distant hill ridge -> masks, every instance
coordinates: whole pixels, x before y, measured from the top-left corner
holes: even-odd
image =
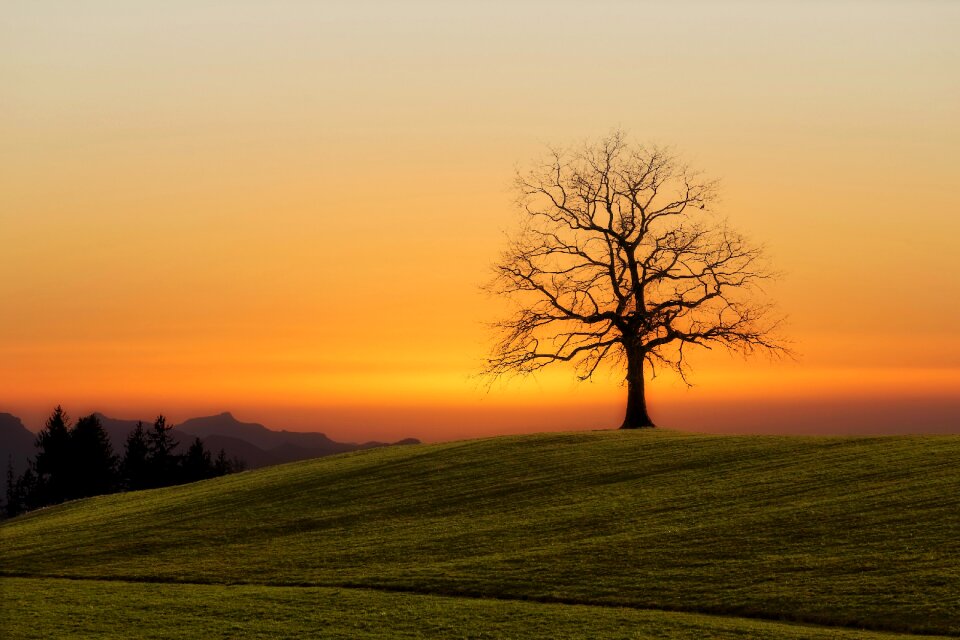
[[[12,465],[14,474],[19,475],[26,469],[27,461],[34,455],[36,435],[24,426],[20,418],[8,413],[0,413],[0,465],[0,492],[6,492],[6,477],[8,464]]]
[[[285,462],[289,462],[358,450],[391,445],[391,443],[372,441],[361,443],[336,442],[320,432],[299,432],[284,430],[272,430],[259,423],[240,422],[228,411],[216,415],[191,418],[173,426],[174,434],[180,437],[181,446],[187,446],[192,438],[199,437],[213,450],[225,449],[228,455],[242,458],[252,468]],[[117,420],[98,414],[114,443],[115,449],[121,450],[128,434],[136,427],[136,420]],[[396,444],[414,444],[420,441],[410,438]],[[146,426],[153,421],[143,421]]]
[[[242,460],[249,469],[371,448],[395,445],[419,444],[419,439],[409,438],[393,443],[374,441],[360,443],[338,442],[319,432],[299,432],[270,429],[262,424],[241,422],[228,411],[216,415],[191,418],[173,427],[174,436],[179,442],[178,452],[184,453],[195,437],[199,437],[214,455],[222,448],[228,457]],[[0,493],[6,489],[6,464],[11,461],[16,474],[22,473],[28,462],[35,454],[34,442],[37,435],[27,429],[19,418],[8,413],[0,413],[0,462],[3,466],[0,475]],[[115,453],[122,456],[128,435],[135,429],[138,420],[118,419],[96,412],[110,439]],[[146,429],[154,420],[142,420]]]

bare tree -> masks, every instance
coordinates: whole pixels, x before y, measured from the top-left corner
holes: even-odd
[[[518,174],[516,183],[524,224],[498,262],[489,291],[511,297],[518,307],[511,317],[495,324],[500,336],[484,371],[494,378],[510,373],[529,374],[558,361],[575,364],[580,380],[590,379],[603,363],[626,369],[628,396],[623,428],[653,427],[646,408],[645,377],[666,366],[688,381],[687,353],[691,347],[719,347],[748,354],[760,350],[783,354],[787,348],[773,335],[779,320],[770,318],[770,306],[762,301],[761,283],[772,277],[760,250],[710,212],[717,185],[684,167],[667,149],[629,145],[620,131],[595,144],[572,151],[553,151],[539,167]]]

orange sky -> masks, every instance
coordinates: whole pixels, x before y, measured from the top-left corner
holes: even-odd
[[[509,188],[514,168],[528,165],[547,143],[577,143],[621,126],[636,140],[666,143],[724,186],[722,209],[734,225],[765,245],[784,278],[772,287],[801,357],[797,362],[772,363],[705,354],[695,359],[692,391],[666,375],[653,383],[650,398],[654,418],[667,427],[777,431],[960,430],[960,76],[960,5],[948,2],[598,2],[489,2],[467,7],[441,2],[175,2],[150,5],[116,1],[87,3],[29,2],[4,9],[0,24],[0,408],[22,416],[34,429],[53,405],[62,402],[73,416],[96,409],[120,417],[148,417],[161,411],[176,419],[225,410],[279,428],[321,428],[341,440],[416,436],[429,440],[553,428],[597,428],[617,425],[625,392],[615,373],[578,385],[566,369],[486,390],[474,376],[490,343],[486,328],[506,307],[478,290],[516,217]]]

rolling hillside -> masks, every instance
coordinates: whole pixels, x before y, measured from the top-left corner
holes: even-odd
[[[607,624],[616,638],[628,624],[640,624],[634,637],[692,638],[716,624],[730,625],[730,637],[846,637],[847,629],[960,636],[960,438],[945,436],[856,439],[704,436],[666,432],[599,432],[512,437],[372,450],[267,468],[185,486],[94,498],[36,512],[1,524],[0,583],[42,618],[46,600],[21,595],[45,592],[52,608],[126,601],[136,611],[137,593],[148,588],[156,599],[195,598],[232,620],[226,588],[239,598],[272,603],[268,621],[284,607],[308,606],[320,618],[331,598],[355,599],[355,613],[389,607],[391,621],[412,607],[434,607],[443,596],[445,615],[474,620],[488,601],[514,623],[528,616],[532,628],[567,617],[595,621],[596,638]],[[542,637],[576,636],[575,626],[557,628]],[[643,635],[644,625],[664,624],[664,635]],[[852,630],[850,637],[898,637]],[[123,615],[100,604],[101,619]],[[537,635],[509,628],[505,635]]]

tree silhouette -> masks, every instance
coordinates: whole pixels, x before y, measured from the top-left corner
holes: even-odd
[[[138,421],[134,430],[128,435],[125,446],[124,456],[120,466],[126,489],[135,490],[147,488],[150,484],[150,470],[148,458],[150,445],[142,422]]]
[[[210,452],[206,450],[201,439],[197,436],[183,459],[183,477],[186,482],[191,482],[208,478],[213,477],[214,473],[214,466],[212,461]]]
[[[71,447],[69,462],[71,483],[68,492],[68,497],[75,498],[104,494],[113,491],[117,484],[117,461],[113,453],[109,438],[98,417],[94,414],[79,419],[70,433]]]
[[[42,504],[52,504],[64,501],[69,496],[71,479],[70,458],[71,440],[69,430],[69,418],[59,404],[47,420],[44,427],[38,434],[35,444],[38,449],[34,464],[36,476],[32,490],[34,495],[32,501]]]
[[[104,494],[125,489],[133,490],[166,486],[199,480],[243,470],[243,461],[228,458],[222,448],[215,462],[200,438],[196,438],[185,455],[174,454],[178,445],[163,415],[159,416],[148,431],[140,421],[128,436],[122,461],[118,464],[108,436],[96,414],[82,417],[71,430],[67,414],[58,405],[35,440],[37,454],[20,477],[15,477],[12,459],[8,460],[6,493],[0,516],[12,517],[22,512],[72,499]]]
[[[4,513],[6,517],[12,517],[20,513],[23,509],[22,503],[17,484],[17,478],[14,473],[12,455],[8,460],[6,475],[6,493],[4,507]]]
[[[24,511],[44,506],[51,503],[45,501],[46,496],[42,492],[36,472],[34,463],[30,463],[25,471],[17,481],[17,489],[16,494],[20,502],[21,507]]]
[[[167,425],[165,417],[161,415],[156,419],[147,435],[148,451],[149,487],[158,487],[176,483],[179,469],[179,457],[172,453],[178,444],[170,432],[172,427]]]
[[[627,406],[622,428],[653,427],[646,408],[645,381],[647,373],[655,375],[658,367],[669,367],[687,381],[687,355],[691,347],[719,347],[745,353],[761,350],[780,354],[787,349],[773,334],[779,321],[770,318],[769,305],[759,302],[761,283],[772,275],[764,263],[762,251],[709,212],[717,186],[684,166],[664,148],[629,145],[620,131],[598,142],[572,151],[555,150],[534,170],[518,173],[516,184],[525,221],[498,263],[488,290],[510,297],[517,305],[514,315],[496,324],[500,335],[484,371],[494,378],[510,373],[529,374],[555,362],[573,362],[581,380],[589,379],[606,362],[626,370]]]
[[[226,453],[225,449],[221,448],[213,465],[215,476],[220,476],[241,471],[245,469],[245,463],[241,460],[237,458],[228,459]]]

